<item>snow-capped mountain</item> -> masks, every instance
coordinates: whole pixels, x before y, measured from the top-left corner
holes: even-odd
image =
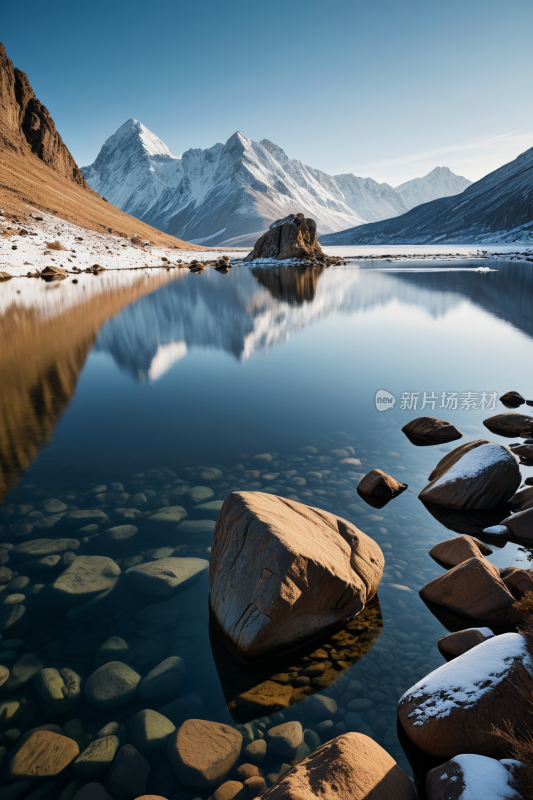
[[[427,202],[443,197],[447,197],[459,194],[465,190],[472,182],[461,176],[456,175],[447,167],[436,167],[427,175],[421,178],[415,178],[396,187],[396,191],[400,194],[408,210]]]
[[[123,210],[177,237],[201,244],[252,245],[258,236],[275,220],[300,210],[317,221],[319,233],[323,234],[396,216],[408,210],[402,194],[387,184],[349,174],[332,176],[289,158],[281,148],[265,139],[257,143],[237,131],[225,144],[219,143],[208,149],[190,149],[180,156],[173,155],[165,144],[139,122],[131,119],[106,141],[94,163],[82,170],[90,187]],[[440,191],[439,181],[428,181],[427,192]]]
[[[514,160],[472,184],[461,194],[434,200],[416,207],[405,214],[392,219],[356,227],[321,237],[321,245],[381,244],[472,243],[489,243],[531,240],[533,236],[533,147]]]

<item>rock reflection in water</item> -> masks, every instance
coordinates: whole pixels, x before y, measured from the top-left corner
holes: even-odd
[[[232,655],[221,640],[213,625],[210,626],[210,636],[213,655],[228,707],[236,722],[246,722],[255,718],[281,711],[332,685],[369,651],[383,630],[383,621],[378,599],[374,598],[357,617],[324,639],[314,641],[296,651],[256,663],[244,665]]]
[[[315,298],[318,281],[324,270],[324,266],[307,267],[289,266],[268,268],[256,267],[252,268],[251,272],[258,282],[267,289],[274,298],[282,300],[292,304],[302,304],[306,302],[312,302]]]

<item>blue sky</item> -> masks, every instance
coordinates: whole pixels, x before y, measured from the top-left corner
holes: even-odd
[[[396,185],[441,165],[475,180],[533,146],[531,32],[533,28],[532,0],[327,0],[308,0],[304,3],[196,0],[191,2],[97,0],[79,3],[30,0],[23,5],[9,2],[2,10],[1,40],[14,64],[27,73],[39,99],[48,107],[62,136],[80,165],[91,164],[104,140],[129,118],[139,119],[178,155],[190,147],[208,147],[239,130],[256,141],[266,137],[285,149],[288,155],[332,174],[351,172]]]

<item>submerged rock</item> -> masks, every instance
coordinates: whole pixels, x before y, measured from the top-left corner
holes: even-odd
[[[506,633],[489,639],[432,672],[407,691],[400,700],[398,706],[399,720],[410,739],[425,752],[434,756],[449,758],[470,750],[483,755],[491,755],[502,750],[501,742],[492,730],[492,725],[502,725],[505,720],[512,719],[517,733],[530,723],[530,709],[523,697],[530,697],[533,691],[533,663],[522,634]]]
[[[369,737],[363,734],[350,732],[337,737],[318,748],[297,765],[282,776],[277,783],[265,792],[262,796],[265,800],[314,800],[318,797],[360,800],[416,800],[416,794],[411,780],[388,753]]]
[[[424,444],[428,445],[445,443],[462,438],[463,434],[452,424],[446,421],[431,417],[424,416],[415,419],[403,426],[402,430],[407,437],[415,444]]]
[[[39,730],[31,734],[20,748],[14,755],[9,763],[8,769],[9,779],[13,781],[18,780],[45,778],[51,778],[60,774],[79,754],[79,746],[71,739],[48,730]]]
[[[236,762],[240,755],[243,739],[241,734],[232,727],[220,723],[202,720],[188,719],[178,729],[169,740],[167,751],[169,761],[178,779],[186,785],[201,788],[215,787],[222,782]]]
[[[119,740],[117,736],[112,735],[95,739],[88,746],[78,757],[72,765],[72,773],[74,778],[84,781],[89,781],[94,780],[102,776],[113,760],[119,745]]]
[[[448,634],[440,639],[437,643],[440,650],[449,655],[455,657],[459,656],[475,647],[494,635],[490,628],[469,628]]]
[[[512,515],[502,520],[501,524],[506,530],[508,535],[525,542],[533,542],[533,507]]]
[[[45,587],[42,593],[43,600],[52,605],[67,608],[83,603],[94,598],[101,593],[114,587],[121,573],[120,567],[110,558],[103,556],[83,556],[78,557],[53,583]]]
[[[182,558],[178,557],[171,557],[160,559],[129,568],[124,575],[127,583],[134,591],[138,591],[149,597],[166,599],[195,580],[209,568],[209,562],[204,559],[189,557]]]
[[[296,645],[336,624],[355,617],[376,594],[384,566],[384,557],[378,545],[350,523],[325,511],[272,495],[258,492],[234,492],[226,498],[216,526],[212,546],[210,570],[210,609],[223,635],[240,658],[256,657],[274,650]]]
[[[301,213],[289,215],[272,223],[267,231],[259,237],[254,246],[253,250],[243,261],[253,261],[257,259],[274,259],[278,260],[293,259],[305,259],[311,257],[323,258],[324,254],[317,238],[317,229],[315,220],[306,217]]]
[[[136,748],[129,744],[120,748],[105,776],[105,786],[110,792],[121,800],[137,797],[145,793],[151,766]]]
[[[98,668],[88,679],[84,690],[85,698],[95,707],[105,709],[117,708],[128,702],[136,696],[141,677],[137,672],[127,665],[119,661],[112,661]]]
[[[442,474],[426,486],[419,495],[422,501],[447,508],[461,510],[471,510],[493,508],[510,500],[522,480],[517,461],[508,448],[500,444],[490,443],[481,445],[465,453]]]
[[[509,622],[509,611],[515,599],[501,579],[497,568],[485,559],[471,558],[446,572],[424,586],[419,593],[422,598],[462,616],[484,622],[496,624],[505,624]]]

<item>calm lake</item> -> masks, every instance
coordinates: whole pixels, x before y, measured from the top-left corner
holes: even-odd
[[[0,594],[0,663],[12,672],[0,691],[0,746],[14,747],[19,732],[53,722],[85,744],[111,722],[125,724],[140,708],[155,708],[177,725],[189,716],[251,726],[257,739],[270,723],[301,720],[308,749],[348,729],[372,735],[411,776],[417,758],[397,739],[396,704],[404,691],[444,662],[436,641],[460,622],[434,615],[420,598],[417,590],[444,571],[427,553],[434,544],[459,534],[482,532],[471,519],[436,519],[417,498],[435,464],[457,445],[479,437],[510,444],[484,429],[483,420],[505,410],[497,397],[511,389],[533,398],[529,376],[533,349],[533,264],[502,261],[394,262],[366,260],[328,269],[233,267],[225,275],[209,268],[199,275],[184,270],[86,274],[54,284],[23,278],[0,285],[0,494],[0,562],[15,574]],[[325,509],[347,519],[378,542],[387,560],[377,599],[352,626],[285,657],[246,668],[233,660],[209,625],[206,569],[169,600],[140,596],[119,582],[95,603],[59,606],[46,603],[47,589],[76,555],[109,556],[124,572],[131,566],[171,555],[209,560],[212,532],[222,500],[233,490],[267,491]],[[143,676],[169,656],[182,657],[187,676],[152,706],[137,697],[118,708],[98,709],[83,698],[83,685],[105,656],[99,648],[112,636],[118,658]],[[287,687],[295,673],[309,677],[308,686],[335,701],[336,713],[319,713],[311,695],[278,712],[247,700],[249,690],[269,679]],[[68,668],[80,677],[82,696],[66,710],[42,701],[32,682],[41,667]],[[422,414],[452,421],[464,434],[462,441],[443,446],[415,447],[401,432],[402,425]],[[380,510],[367,505],[355,491],[360,478],[377,467],[409,485],[409,489]],[[148,791],[168,798],[183,789],[172,776],[162,749],[147,756],[152,768]],[[488,557],[497,567],[528,566],[529,552],[509,542]],[[48,548],[57,560],[10,552],[14,546],[42,538],[64,541],[66,536],[73,544]],[[158,508],[181,506],[188,515],[163,531],[155,530],[148,519]],[[126,539],[114,539],[106,530],[127,523],[138,530]],[[259,766],[263,774],[279,774],[283,761],[269,756]],[[376,408],[375,395],[383,389],[396,399],[386,412]],[[78,521],[62,516],[73,510],[99,511]],[[341,451],[361,462],[347,471],[339,462],[342,457]],[[520,467],[525,479],[533,469]]]

